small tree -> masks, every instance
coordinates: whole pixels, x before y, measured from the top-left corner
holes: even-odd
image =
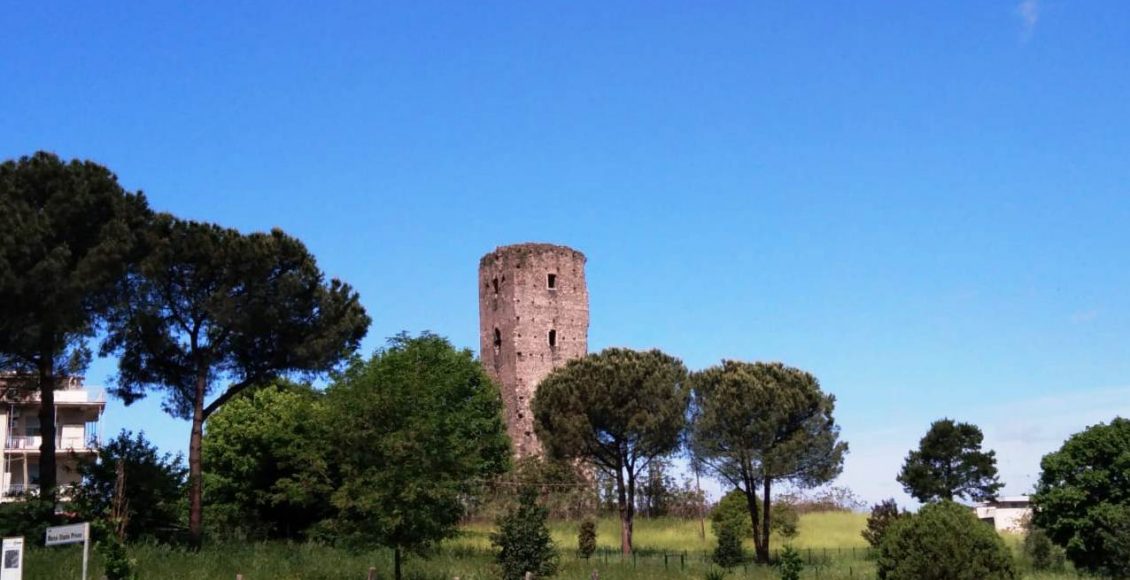
[[[744,522],[739,523],[731,519],[712,522],[712,529],[716,537],[717,544],[712,556],[713,561],[720,566],[727,569],[740,565],[745,559],[744,549],[742,545]]]
[[[510,447],[502,419],[501,394],[468,349],[457,350],[444,338],[428,333],[413,338],[405,333],[393,338],[368,361],[357,360],[327,389],[326,414],[332,444],[329,460],[340,472],[341,482],[331,497],[336,513],[329,530],[345,543],[360,547],[388,547],[394,550],[395,577],[401,579],[401,559],[405,551],[420,553],[442,540],[454,536],[469,500],[480,493],[484,481],[508,470]]]
[[[1043,530],[1030,526],[1026,532],[1023,544],[1023,553],[1034,571],[1059,571],[1064,567],[1065,557],[1063,549],[1055,545]]]
[[[1017,577],[1011,552],[993,528],[979,521],[970,509],[950,501],[942,501],[926,505],[916,514],[898,518],[888,530],[881,544],[877,561],[878,577],[884,580],[919,580],[925,578],[939,578],[965,580],[1011,580]]]
[[[687,371],[682,362],[657,350],[645,352],[615,348],[570,361],[554,371],[538,386],[532,405],[538,437],[551,457],[562,459],[582,459],[615,479],[621,526],[621,550],[626,555],[631,553],[633,521],[635,512],[637,480],[653,460],[670,454],[678,447],[684,426],[689,393],[686,383]]]
[[[772,514],[771,529],[783,538],[789,540],[796,538],[799,533],[799,515],[795,507],[791,504],[778,502],[773,507]]]
[[[786,545],[782,551],[778,563],[781,580],[800,580],[804,567],[803,559],[800,553],[790,545]]]
[[[121,540],[172,540],[183,530],[181,516],[187,471],[180,454],[160,453],[157,447],[145,438],[143,432],[133,433],[124,429],[118,436],[101,447],[96,462],[85,464],[79,469],[82,479],[76,495],[76,505],[86,518],[98,520],[116,520],[111,527],[119,528],[117,534]]]
[[[890,498],[872,506],[865,528],[860,534],[874,549],[879,547],[887,531],[894,522],[908,513],[904,510],[900,512],[895,500]]]
[[[230,533],[235,532],[254,538],[304,538],[313,525],[330,516],[332,511],[330,499],[335,483],[329,459],[330,451],[329,425],[325,418],[324,395],[307,385],[278,381],[269,385],[253,388],[232,399],[210,418],[203,439],[205,482],[209,517],[215,517],[217,526]]]
[[[587,560],[595,553],[597,546],[597,533],[596,522],[591,519],[586,519],[581,522],[578,531],[578,552],[581,558]]]
[[[1059,450],[1044,456],[1041,462],[1042,472],[1031,499],[1034,507],[1032,524],[1037,528],[1044,530],[1054,543],[1065,548],[1067,557],[1080,569],[1120,578],[1130,577],[1130,488],[1127,484],[1130,467],[1130,419],[1116,418],[1109,423],[1094,425],[1070,437]]]
[[[951,500],[962,498],[978,502],[993,499],[1003,485],[998,479],[994,451],[982,451],[983,434],[977,426],[966,423],[958,423],[950,419],[943,419],[934,422],[925,436],[920,440],[919,449],[910,452],[897,479],[908,493],[923,503],[939,500]]]
[[[521,489],[517,505],[497,522],[498,531],[491,535],[491,542],[498,550],[496,557],[501,569],[503,580],[522,580],[527,572],[532,573],[536,577],[551,577],[557,572],[558,556],[547,525],[548,510],[537,504],[537,490],[531,487]]]

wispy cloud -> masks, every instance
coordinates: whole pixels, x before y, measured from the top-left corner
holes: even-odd
[[[1090,309],[1075,312],[1070,316],[1070,321],[1075,324],[1081,324],[1093,321],[1097,319],[1100,313],[1098,309]]]
[[[1022,32],[1024,40],[1028,40],[1034,32],[1035,28],[1039,21],[1041,15],[1039,0],[1023,0],[1016,6],[1016,12],[1021,21],[1022,27]]]

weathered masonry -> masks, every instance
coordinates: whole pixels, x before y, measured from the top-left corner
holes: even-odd
[[[586,259],[582,253],[567,247],[548,244],[527,243],[500,247],[481,258],[479,270],[480,349],[482,364],[501,389],[508,432],[518,457],[541,454],[541,447],[534,433],[530,404],[538,384],[554,369],[571,359],[586,355],[589,320],[588,297],[584,270]]]

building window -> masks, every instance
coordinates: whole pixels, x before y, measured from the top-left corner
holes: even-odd
[[[493,280],[492,278],[492,283],[493,293],[498,296],[499,290],[499,282],[498,278],[494,278]]]
[[[493,343],[495,356],[496,355],[500,354],[501,348],[502,343],[500,330],[496,327],[494,330],[494,338]]]
[[[556,289],[556,274],[551,273],[547,275],[547,285],[548,289],[552,290]]]
[[[548,335],[548,342],[550,347],[556,347],[557,339],[556,331],[551,329]]]

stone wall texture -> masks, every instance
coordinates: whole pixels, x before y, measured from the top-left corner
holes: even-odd
[[[586,356],[589,321],[588,295],[584,270],[586,259],[582,253],[567,247],[548,244],[527,243],[500,247],[482,258],[479,266],[480,356],[485,369],[500,387],[504,403],[507,428],[517,456],[540,455],[541,447],[535,435],[530,405],[537,386],[551,371],[571,359]]]

